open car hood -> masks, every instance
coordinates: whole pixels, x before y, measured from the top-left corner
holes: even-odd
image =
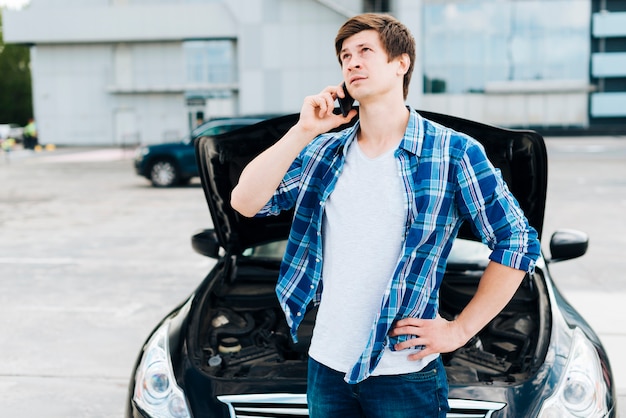
[[[220,244],[229,254],[238,254],[250,247],[287,238],[294,211],[285,212],[277,216],[258,218],[247,218],[237,213],[230,205],[231,191],[237,183],[242,170],[254,157],[277,141],[297,122],[299,115],[293,114],[268,120],[220,135],[201,137],[195,141],[196,154],[202,185],[211,214],[216,234]],[[544,217],[547,183],[547,154],[543,137],[534,131],[511,130],[483,124],[447,115],[418,111],[423,117],[474,137],[483,145],[490,160],[500,170],[509,188],[520,204],[530,223],[541,235]],[[459,237],[476,240],[468,225],[463,225]]]

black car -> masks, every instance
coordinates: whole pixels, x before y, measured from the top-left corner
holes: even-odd
[[[194,140],[201,136],[213,136],[267,119],[270,116],[250,116],[243,117],[214,118],[195,128],[189,136],[179,141],[142,146],[137,149],[135,154],[134,165],[137,174],[146,178],[156,187],[169,187],[186,184],[194,177],[199,177],[194,148]]]
[[[247,162],[282,136],[297,120],[297,114],[269,120],[218,136],[198,138],[196,147],[201,180],[215,228],[202,231],[192,237],[192,246],[199,253],[217,259],[216,264],[192,295],[159,324],[142,348],[131,379],[127,409],[127,417],[197,417],[214,418],[307,416],[306,395],[307,351],[316,312],[312,307],[299,329],[299,344],[294,344],[276,298],[274,288],[291,221],[291,212],[268,218],[246,218],[238,215],[229,205],[230,192]],[[462,348],[443,356],[449,383],[450,417],[617,417],[614,381],[606,352],[594,331],[558,291],[550,275],[549,264],[581,256],[587,251],[588,240],[585,234],[571,230],[555,232],[549,242],[551,258],[539,258],[534,274],[526,276],[513,298],[498,316]],[[543,138],[535,132],[506,130],[444,115],[420,112],[430,119],[471,135],[483,144],[491,161],[499,168],[530,222],[542,236],[547,183],[547,156]],[[441,290],[440,314],[451,319],[463,309],[475,292],[491,251],[466,228],[462,228],[450,256]]]

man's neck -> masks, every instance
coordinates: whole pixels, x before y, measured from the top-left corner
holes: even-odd
[[[397,101],[391,104],[383,101],[373,103],[359,106],[359,112],[360,128],[358,134],[358,138],[359,144],[364,153],[370,157],[375,157],[398,145],[404,135],[408,122],[410,113],[403,101]]]

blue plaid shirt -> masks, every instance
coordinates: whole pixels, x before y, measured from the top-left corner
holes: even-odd
[[[381,307],[371,330],[368,342],[359,360],[344,378],[348,383],[357,383],[367,378],[377,365],[385,347],[406,340],[412,336],[389,337],[388,333],[395,321],[405,317],[434,318],[438,310],[438,291],[444,274],[447,258],[462,221],[469,221],[474,230],[491,249],[490,260],[531,273],[541,250],[536,231],[529,225],[518,204],[503,181],[499,172],[488,160],[482,147],[476,140],[423,118],[411,108],[407,129],[395,155],[406,194],[406,224],[404,241],[393,279],[381,299]],[[305,148],[289,169],[274,195],[257,216],[274,215],[295,206],[295,213],[276,289],[277,295],[291,330],[292,338],[297,342],[297,330],[311,302],[319,303],[322,291],[322,221],[325,205],[342,171],[347,147],[354,140],[359,125],[338,132],[320,135]]]

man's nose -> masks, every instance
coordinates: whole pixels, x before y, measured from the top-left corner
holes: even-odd
[[[351,57],[349,61],[347,67],[348,70],[361,68],[361,60],[357,57]]]

